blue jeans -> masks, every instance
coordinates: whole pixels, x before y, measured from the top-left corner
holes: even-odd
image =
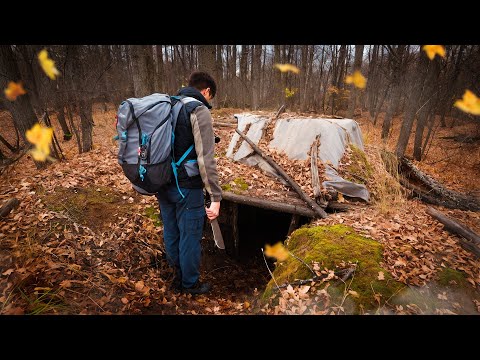
[[[205,215],[204,196],[203,189],[192,189],[180,188],[186,198],[182,198],[175,184],[166,186],[164,191],[158,193],[157,198],[159,202],[164,229],[164,243],[168,261],[175,269],[177,276],[182,279],[182,286],[186,288],[192,287],[200,277],[201,244]]]

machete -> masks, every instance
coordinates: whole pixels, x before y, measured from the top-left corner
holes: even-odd
[[[217,217],[215,220],[210,221],[212,229],[214,240],[215,243],[217,247],[221,249],[225,249],[224,241],[223,238],[218,221]],[[211,202],[210,197],[207,191],[206,194],[206,206],[210,208]]]

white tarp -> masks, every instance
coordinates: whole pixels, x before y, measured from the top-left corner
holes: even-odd
[[[280,119],[276,121],[273,138],[268,147],[286,153],[290,159],[301,160],[308,160],[311,146],[318,134],[320,136],[319,158],[326,166],[326,175],[330,180],[324,182],[322,186],[329,186],[347,196],[360,198],[369,201],[369,192],[364,185],[354,183],[341,178],[335,170],[326,164],[328,160],[333,166],[337,167],[348,143],[353,143],[363,151],[363,146],[361,130],[357,122],[351,119],[326,119],[322,118],[310,119]],[[235,155],[233,151],[241,137],[236,132],[231,140],[226,156],[236,161],[252,166],[258,166],[264,171],[278,178],[282,183],[286,183],[267,162],[254,152],[244,140]],[[246,135],[257,145],[263,134],[263,130],[269,120],[256,115],[246,113],[234,115],[238,122],[238,127],[242,132],[247,125],[251,124]]]

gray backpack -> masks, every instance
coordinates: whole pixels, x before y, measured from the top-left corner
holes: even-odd
[[[190,101],[198,101],[195,99],[164,94],[155,93],[142,98],[129,98],[121,103],[118,110],[116,127],[118,135],[114,138],[119,139],[118,161],[122,168],[125,175],[130,181],[134,189],[143,195],[154,195],[164,186],[172,182],[172,173],[177,180],[177,169],[180,164],[193,149],[194,144],[188,149],[178,162],[174,161],[173,147],[174,133],[178,115],[184,104]]]

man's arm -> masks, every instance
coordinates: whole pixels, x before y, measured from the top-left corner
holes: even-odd
[[[219,184],[218,175],[216,167],[216,161],[214,157],[215,151],[215,139],[214,135],[211,115],[208,109],[204,106],[198,106],[191,114],[190,119],[192,127],[200,174],[206,190],[210,195],[212,203],[221,201],[222,197],[222,192]]]

